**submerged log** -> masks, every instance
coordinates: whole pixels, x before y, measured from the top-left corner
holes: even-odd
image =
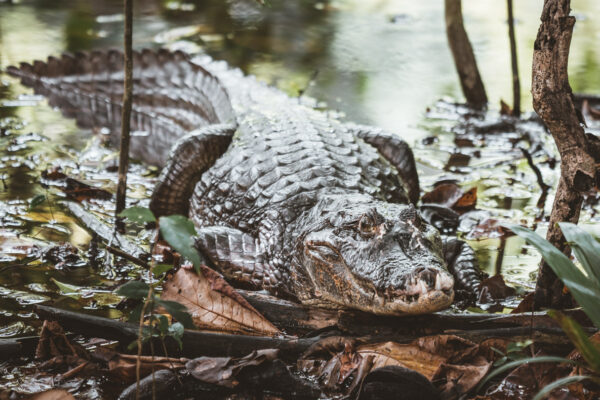
[[[90,231],[96,234],[108,244],[135,258],[144,260],[148,259],[148,253],[136,245],[120,234],[115,232],[113,228],[104,223],[91,213],[85,210],[80,204],[74,202],[66,201],[61,203]]]
[[[17,340],[11,339],[0,339],[0,360],[8,359],[12,357],[21,355],[22,349],[22,345]]]
[[[570,0],[545,0],[541,18],[541,23],[534,46],[532,90],[534,108],[549,130],[557,145],[561,158],[561,174],[552,210],[547,238],[552,244],[568,255],[570,250],[557,223],[563,221],[577,223],[583,201],[583,194],[592,188],[595,182],[597,173],[594,158],[590,153],[587,139],[573,101],[573,96],[568,77],[567,66],[575,17],[570,16]],[[539,309],[543,307],[564,308],[573,305],[573,300],[569,294],[565,294],[562,283],[546,263],[541,264],[536,285],[534,308]]]

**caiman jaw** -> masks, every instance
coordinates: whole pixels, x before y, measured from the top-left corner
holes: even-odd
[[[426,268],[410,276],[400,288],[388,288],[384,293],[383,313],[398,314],[398,313],[419,314],[434,312],[446,308],[451,305],[454,297],[453,287],[454,283],[454,279],[447,271],[435,269]]]

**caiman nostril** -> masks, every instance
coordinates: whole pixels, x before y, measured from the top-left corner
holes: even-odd
[[[432,269],[426,268],[425,268],[418,275],[420,280],[426,283],[426,284],[429,288],[433,288],[435,285],[438,272]]]

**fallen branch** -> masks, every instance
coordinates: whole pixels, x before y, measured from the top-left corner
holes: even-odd
[[[270,348],[280,350],[280,354],[289,357],[298,356],[321,338],[317,337],[305,339],[278,337],[254,336],[236,335],[186,330],[182,338],[183,348],[186,357],[190,358],[202,356],[245,356],[254,350]],[[96,337],[100,336],[107,339],[118,340],[123,348],[138,338],[138,325],[111,319],[78,313],[48,306],[38,305],[35,310],[41,319],[54,320],[67,330],[91,337]],[[169,356],[177,355],[182,353],[176,342],[168,336],[165,341]],[[157,340],[157,347],[161,343]]]
[[[113,228],[105,224],[92,214],[84,209],[80,204],[73,202],[66,201],[62,203],[89,231],[93,232],[114,248],[118,247],[122,252],[139,259],[149,259],[148,253],[118,233],[114,232]]]
[[[125,252],[124,251],[109,245],[108,246],[107,244],[106,249],[109,253],[116,255],[129,261],[148,270],[150,269],[150,265],[148,264],[144,261]]]

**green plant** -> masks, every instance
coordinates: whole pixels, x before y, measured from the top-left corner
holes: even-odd
[[[504,225],[536,248],[554,272],[560,278],[595,326],[600,329],[600,243],[591,235],[576,225],[569,223],[559,223],[560,228],[581,265],[581,269],[577,266],[564,254],[549,242],[532,231],[521,226],[512,224]],[[560,379],[546,386],[535,396],[534,400],[539,400],[556,388],[587,379],[600,382],[600,348],[589,339],[585,331],[577,322],[558,311],[550,311],[549,315],[555,319],[585,360],[585,367],[591,371],[592,375],[583,375],[571,376]],[[479,388],[495,376],[523,364],[543,362],[557,362],[581,365],[575,361],[560,357],[530,357],[507,363],[495,370],[482,381]]]
[[[118,288],[116,293],[129,299],[136,300],[140,302],[131,312],[129,316],[129,321],[140,323],[140,334],[137,341],[131,344],[130,347],[138,346],[138,351],[142,343],[154,337],[163,338],[170,336],[182,345],[181,338],[185,328],[193,328],[193,322],[185,307],[178,302],[161,300],[155,293],[155,289],[161,285],[166,277],[166,272],[173,267],[167,264],[156,264],[153,259],[149,273],[149,284],[143,281],[131,281]],[[158,222],[161,234],[170,245],[193,263],[197,270],[201,262],[200,257],[193,247],[192,239],[195,233],[193,225],[188,219],[180,215],[174,215],[166,217],[161,217]],[[118,215],[133,223],[142,224],[157,222],[156,218],[148,208],[138,207],[130,207]],[[166,316],[155,312],[159,308],[163,309],[179,322],[171,323]],[[147,317],[148,325],[143,324]]]

